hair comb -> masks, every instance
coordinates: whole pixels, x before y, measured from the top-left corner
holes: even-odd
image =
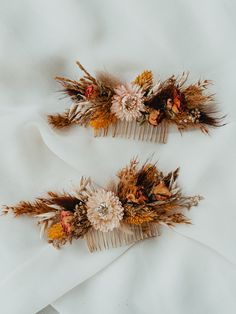
[[[69,109],[62,113],[48,115],[48,121],[55,128],[60,129],[75,124],[86,127],[91,127],[94,131],[94,136],[108,136],[130,138],[146,141],[166,143],[170,126],[175,125],[180,132],[191,129],[199,129],[204,133],[208,133],[210,127],[215,127],[222,126],[222,117],[217,116],[217,110],[213,94],[207,93],[207,89],[211,81],[207,80],[200,80],[194,84],[186,85],[188,77],[188,73],[184,73],[179,77],[173,76],[163,81],[159,80],[154,82],[152,72],[147,70],[138,75],[132,83],[128,84],[113,76],[105,72],[98,72],[94,78],[78,61],[77,64],[84,74],[78,81],[62,77],[56,77],[56,79],[63,87],[62,91],[71,98],[73,103]]]
[[[190,224],[190,220],[183,213],[184,208],[189,209],[193,206],[197,206],[202,197],[199,196],[187,197],[183,195],[180,188],[177,184],[177,180],[179,168],[165,175],[157,169],[155,164],[147,162],[140,166],[135,158],[129,165],[118,172],[116,180],[109,182],[106,188],[99,187],[88,178],[82,178],[78,187],[69,193],[48,192],[47,196],[38,198],[32,202],[21,201],[18,205],[12,206],[5,206],[4,213],[11,211],[17,216],[25,215],[35,217],[41,227],[41,234],[46,234],[49,243],[58,248],[75,239],[83,238],[86,242],[89,250],[94,251],[131,244],[144,239],[157,236],[159,233],[159,225],[173,226],[180,223]]]

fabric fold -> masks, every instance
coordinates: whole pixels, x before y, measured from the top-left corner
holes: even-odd
[[[91,314],[100,313],[108,314],[151,313],[155,308],[155,312],[180,314],[184,313],[199,314],[206,313],[210,314],[235,313],[236,303],[235,298],[236,268],[209,248],[199,245],[196,241],[185,238],[170,230],[165,230],[162,237],[139,243],[133,247],[106,268],[80,285],[52,304],[60,314],[70,314],[79,312]]]
[[[36,219],[29,219],[25,217],[15,218],[11,214],[0,217],[0,234],[1,238],[0,247],[1,264],[0,271],[0,301],[5,314],[33,314],[100,270],[126,251],[127,247],[94,254],[89,253],[82,239],[59,251],[47,244],[46,239],[39,239],[39,228],[36,223]],[[0,170],[4,175],[2,179],[2,184],[5,188],[1,190],[1,204],[13,204],[21,200],[31,200],[35,197],[44,194],[48,190],[57,190],[70,189],[80,181],[81,174],[68,164],[64,162],[47,148],[37,128],[32,122],[36,118],[32,115],[33,109],[26,112],[15,112],[0,118],[1,126],[6,130],[5,137],[0,139],[0,144],[2,148]]]

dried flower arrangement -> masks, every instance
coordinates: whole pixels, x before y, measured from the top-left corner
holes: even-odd
[[[128,166],[120,170],[117,174],[117,179],[110,182],[105,189],[98,186],[91,182],[90,178],[82,178],[79,187],[70,193],[58,193],[50,192],[44,197],[37,198],[34,202],[28,202],[22,201],[18,204],[14,206],[5,206],[4,211],[6,214],[10,210],[17,216],[24,215],[36,217],[41,228],[41,234],[45,233],[49,242],[58,248],[74,239],[83,238],[86,240],[89,250],[93,251],[130,244],[143,239],[153,237],[158,235],[158,227],[161,225],[173,226],[180,223],[190,224],[190,222],[181,211],[185,208],[189,209],[193,206],[196,206],[201,199],[201,196],[187,197],[182,195],[181,190],[177,185],[178,169],[165,175],[157,169],[155,164],[147,162],[140,166],[135,158]]]
[[[164,81],[159,81],[154,83],[152,71],[145,71],[136,77],[136,79],[130,84],[124,83],[110,74],[99,72],[94,78],[78,61],[77,63],[80,69],[84,72],[84,76],[78,81],[69,79],[62,77],[56,77],[56,80],[63,86],[63,92],[71,98],[73,102],[72,107],[61,114],[56,114],[48,115],[48,121],[54,127],[59,129],[67,127],[73,124],[77,124],[85,127],[89,126],[93,128],[95,136],[105,136],[110,135],[137,139],[142,140],[165,143],[167,140],[168,130],[171,125],[176,125],[180,132],[191,128],[199,129],[205,133],[209,133],[209,127],[215,127],[222,126],[221,122],[224,117],[217,117],[217,112],[213,94],[207,94],[206,89],[211,82],[207,80],[199,80],[197,83],[186,86],[188,75],[184,73],[179,77],[172,76]]]

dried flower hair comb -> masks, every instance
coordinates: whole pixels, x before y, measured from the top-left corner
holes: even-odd
[[[224,117],[216,117],[217,112],[214,100],[214,95],[205,93],[210,81],[206,80],[198,81],[197,83],[185,86],[188,76],[185,72],[180,78],[173,76],[162,82],[154,83],[152,71],[145,71],[138,76],[131,84],[125,84],[113,76],[104,72],[99,72],[95,77],[91,76],[79,62],[76,62],[85,75],[78,81],[69,79],[62,77],[56,77],[56,79],[63,87],[63,92],[71,98],[73,102],[72,107],[61,114],[48,115],[48,120],[51,125],[56,128],[64,128],[73,124],[93,127],[95,136],[105,136],[110,135],[137,139],[141,140],[165,143],[167,140],[169,125],[176,125],[180,132],[192,128],[199,128],[203,133],[208,133],[208,127],[217,127],[222,125],[221,122]]]
[[[109,183],[106,189],[101,188],[92,183],[90,179],[82,178],[80,184],[77,189],[70,193],[60,193],[48,192],[47,196],[38,198],[33,203],[23,201],[16,205],[9,207],[5,207],[4,212],[6,213],[11,209],[16,216],[26,215],[38,218],[38,222],[41,226],[41,231],[47,234],[48,241],[58,248],[74,239],[83,238],[86,240],[89,250],[93,251],[102,249],[130,244],[143,239],[153,237],[158,235],[158,226],[162,224],[170,226],[181,223],[189,224],[190,222],[182,212],[183,207],[189,209],[193,206],[197,205],[201,198],[200,196],[188,197],[183,196],[176,182],[178,175],[178,169],[165,175],[157,169],[156,165],[147,162],[139,168],[137,160],[132,160],[128,166],[120,170],[117,175],[118,179]]]

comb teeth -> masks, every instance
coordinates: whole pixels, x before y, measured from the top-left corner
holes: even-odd
[[[114,248],[131,244],[141,240],[157,236],[159,234],[158,231],[157,225],[152,223],[145,223],[141,225],[129,225],[128,231],[124,231],[123,229],[115,229],[112,231],[106,233],[93,229],[91,229],[83,236],[86,241],[88,248],[90,252],[103,250],[105,249]]]
[[[120,121],[106,129],[99,129],[94,132],[95,136],[108,136],[126,138],[136,139],[142,141],[148,141],[156,143],[166,143],[168,135],[168,124],[166,121],[162,121],[159,126],[153,126],[147,123],[141,124],[135,121],[131,122],[124,121]]]

